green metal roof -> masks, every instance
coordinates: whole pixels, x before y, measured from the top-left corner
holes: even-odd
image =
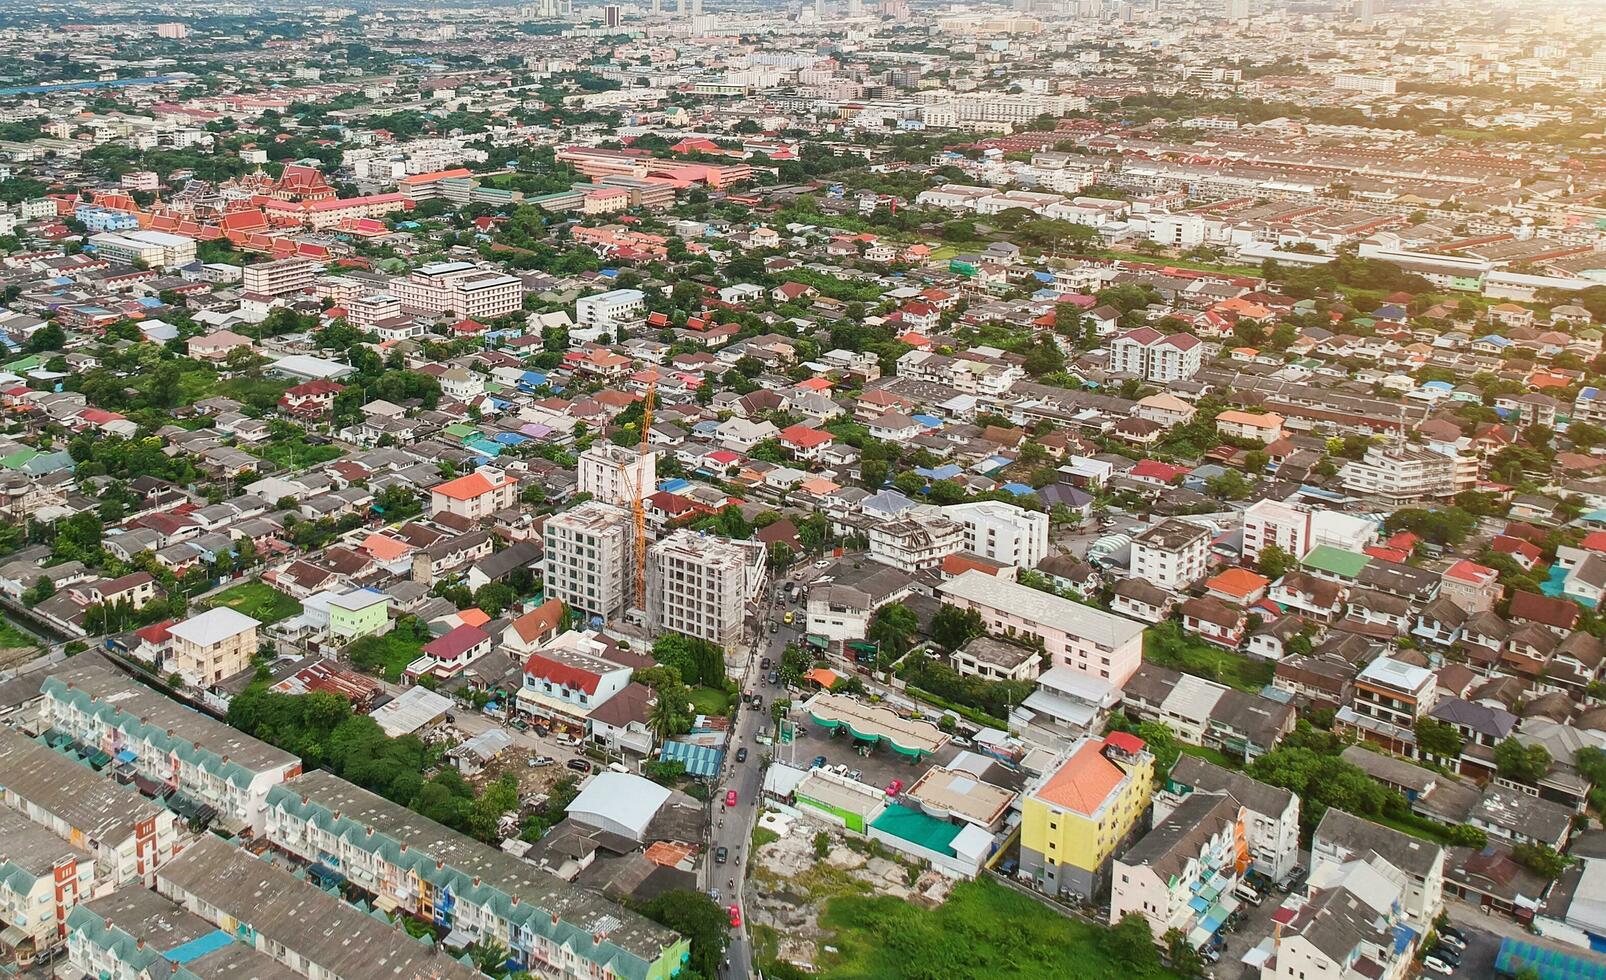
[[[889,806],[872,822],[871,827],[940,854],[952,855],[951,843],[963,829],[959,825],[933,817],[921,811],[894,804]]]
[[[1318,545],[1301,562],[1305,567],[1325,572],[1345,578],[1354,578],[1370,563],[1371,558],[1364,554],[1342,550],[1328,545]]]

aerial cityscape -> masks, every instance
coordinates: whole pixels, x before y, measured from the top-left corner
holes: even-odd
[[[1067,980],[1606,980],[1606,3],[1526,0],[542,0],[280,4],[0,1],[0,976],[73,980]]]

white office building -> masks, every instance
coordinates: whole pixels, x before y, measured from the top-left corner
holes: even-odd
[[[577,326],[611,330],[619,324],[633,319],[645,309],[645,293],[636,289],[618,289],[577,299],[575,320]]]
[[[964,528],[964,551],[1007,565],[1028,569],[1035,568],[1048,553],[1049,519],[1048,514],[997,501],[979,501],[943,507],[943,514]]]

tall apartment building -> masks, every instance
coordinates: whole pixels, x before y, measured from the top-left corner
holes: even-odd
[[[455,832],[390,801],[320,770],[305,774],[281,787],[270,799],[267,837],[276,847],[306,862],[327,862],[331,855],[350,883],[374,896],[375,901],[456,930],[467,930],[506,947],[518,968],[543,977],[604,977],[667,980],[682,969],[689,940],[580,886],[569,884],[510,855]],[[338,975],[355,977],[375,974],[359,966]],[[420,972],[406,976],[443,976]]]
[[[669,630],[709,641],[728,649],[734,647],[742,636],[747,604],[763,588],[767,552],[762,542],[732,540],[707,536],[684,528],[655,543],[649,551],[648,622],[652,629]]]
[[[174,625],[169,630],[172,640],[172,649],[169,662],[173,671],[178,673],[192,687],[204,688],[247,670],[258,649],[257,620],[226,606],[217,606]]]
[[[1135,831],[1151,798],[1154,761],[1142,740],[1129,733],[1115,732],[1106,737],[1084,736],[1059,765],[1044,774],[1020,797],[1022,815],[1019,877],[1033,881],[1040,890],[1052,895],[1077,895],[1088,899],[1098,893],[1108,874],[1112,859]]]
[[[1159,383],[1191,379],[1202,367],[1203,342],[1194,336],[1181,333],[1166,335],[1151,327],[1141,327],[1118,337],[1111,343],[1110,368],[1111,373],[1126,374]]]
[[[393,281],[390,288],[405,309],[435,315],[450,311],[459,316],[485,321],[519,311],[522,307],[524,289],[522,280],[493,269],[486,269],[467,262],[442,262],[422,266],[407,276]]]
[[[977,609],[989,633],[1030,642],[1040,642],[1056,666],[1065,666],[1121,688],[1142,664],[1143,626],[1135,621],[976,570],[969,570],[939,586],[938,599],[964,609]]]
[[[589,501],[551,517],[544,528],[543,579],[547,596],[558,599],[581,614],[606,620],[621,616],[634,597],[630,592],[634,574],[633,525],[631,514],[620,507],[599,501]]]
[[[193,805],[213,808],[219,826],[262,830],[263,804],[269,788],[302,771],[299,758],[255,739],[211,717],[186,708],[166,696],[125,677],[101,661],[73,661],[43,681],[38,730],[55,729],[78,744],[113,756],[113,771],[120,777],[139,778],[156,785],[161,793],[178,792]]]
[[[576,302],[576,326],[610,329],[621,322],[628,321],[645,309],[645,295],[640,289],[618,289],[579,298]]]
[[[1340,91],[1362,92],[1372,94],[1392,95],[1397,93],[1398,80],[1390,77],[1352,73],[1344,73],[1334,76],[1334,88]]]
[[[5,775],[0,801],[35,824],[85,848],[94,858],[96,879],[114,885],[137,881],[148,882],[156,869],[176,854],[180,834],[173,811],[28,737],[13,730],[0,730],[0,769]]]
[[[347,319],[351,325],[362,330],[372,329],[379,322],[402,316],[401,300],[387,293],[372,293],[354,299],[346,303]]]
[[[1353,493],[1376,497],[1394,505],[1402,505],[1425,498],[1450,496],[1455,488],[1455,460],[1438,452],[1399,442],[1387,445],[1371,445],[1361,460],[1348,461],[1339,472],[1339,479],[1344,489]]]
[[[1376,536],[1377,525],[1366,518],[1324,510],[1316,510],[1268,499],[1256,502],[1246,509],[1243,516],[1243,559],[1250,563],[1258,562],[1262,550],[1273,544],[1297,558],[1302,558],[1314,548],[1324,544],[1346,551],[1361,552]]]
[[[943,514],[964,528],[964,551],[1019,568],[1034,569],[1048,554],[1049,520],[1048,514],[997,501],[979,501],[944,507]]]
[[[242,269],[242,287],[245,291],[271,296],[297,293],[311,288],[322,271],[322,266],[314,260],[303,258],[288,258],[267,262],[248,265]]]
[[[109,232],[92,235],[88,241],[96,255],[109,260],[131,264],[139,261],[151,269],[170,268],[185,265],[195,260],[197,242],[189,237],[150,230],[133,230],[124,232]]]
[[[593,499],[623,507],[630,507],[637,500],[651,495],[656,489],[656,453],[641,454],[636,447],[622,447],[602,440],[584,451],[577,458],[578,492],[591,494]]]
[[[1207,570],[1211,533],[1204,527],[1174,518],[1168,519],[1138,535],[1131,544],[1130,577],[1147,581],[1159,588],[1175,593],[1203,577]]]
[[[965,543],[965,527],[958,522],[942,517],[916,516],[912,515],[872,525],[867,529],[869,558],[911,574],[938,567],[945,557],[961,550]]]

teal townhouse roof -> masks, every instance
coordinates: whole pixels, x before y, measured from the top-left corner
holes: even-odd
[[[668,951],[680,946],[682,959],[689,955],[689,940],[586,889],[571,885],[518,859],[458,833],[324,771],[316,769],[269,789],[267,807],[309,824],[355,848],[411,872],[457,901],[488,909],[496,917],[609,970],[626,980],[646,980]]]

